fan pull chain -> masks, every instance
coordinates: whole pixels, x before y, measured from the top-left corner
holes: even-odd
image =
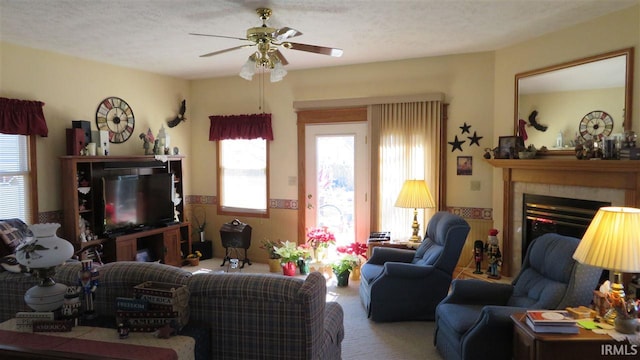
[[[259,101],[258,105],[259,109],[257,110],[264,112],[263,105],[264,107],[264,78],[265,74],[264,69],[261,65],[260,69],[260,73],[258,85],[259,89]]]

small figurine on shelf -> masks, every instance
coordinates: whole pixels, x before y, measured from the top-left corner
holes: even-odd
[[[480,240],[476,240],[474,243],[474,259],[476,267],[474,273],[475,274],[482,274],[481,267],[482,262],[483,258],[484,248],[484,243]]]
[[[65,294],[61,312],[64,319],[69,319],[73,321],[74,326],[76,326],[81,305],[80,298],[79,300],[80,292],[80,288],[76,286],[68,286]]]
[[[485,246],[485,251],[488,255],[489,263],[488,273],[488,277],[494,279],[500,279],[499,267],[502,263],[502,258],[499,246],[497,237],[498,231],[497,229],[491,229],[489,232],[488,240]]]

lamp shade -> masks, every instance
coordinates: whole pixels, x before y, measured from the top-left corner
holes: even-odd
[[[435,203],[429,190],[424,180],[406,180],[395,203],[395,207],[408,208],[431,208],[435,207]]]
[[[251,55],[242,67],[240,71],[239,76],[247,80],[252,80],[252,78],[256,71],[256,62],[255,55]]]
[[[640,272],[640,209],[625,207],[602,207],[597,212],[573,255],[574,259],[581,263],[621,272],[633,273]]]
[[[73,245],[66,240],[57,237],[56,231],[61,225],[56,223],[47,223],[45,224],[33,224],[28,227],[34,235],[34,238],[17,248],[16,253],[16,259],[20,264],[32,269],[40,269],[53,267],[62,264],[73,256],[74,250]]]

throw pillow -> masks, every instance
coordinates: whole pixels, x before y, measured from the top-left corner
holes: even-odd
[[[11,254],[0,258],[0,268],[7,271],[14,273],[28,273],[27,268],[20,264],[18,262],[15,255]]]
[[[6,221],[0,221],[0,239],[3,241],[0,241],[0,256],[4,256],[9,255],[14,253],[16,248],[20,243],[22,239],[22,233],[15,227]]]

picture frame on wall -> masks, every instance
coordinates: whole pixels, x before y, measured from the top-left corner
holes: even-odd
[[[472,175],[473,164],[473,160],[472,156],[458,156],[457,159],[457,175]]]
[[[518,151],[525,148],[523,138],[519,136],[500,136],[499,139],[498,151],[495,155],[495,158],[500,159],[518,159]]]

